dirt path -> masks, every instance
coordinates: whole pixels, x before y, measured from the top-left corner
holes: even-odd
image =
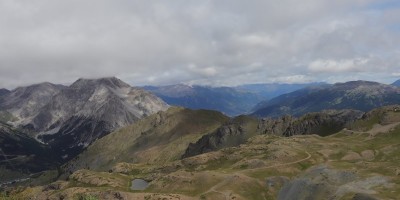
[[[305,161],[311,158],[311,154],[307,151],[304,152],[307,154],[307,157],[296,161],[286,163],[278,164],[270,166],[263,167],[259,168],[251,169],[247,169],[239,171],[240,172],[242,173],[256,171],[266,169],[279,167],[295,164]]]
[[[382,125],[378,124],[374,125],[372,129],[366,132],[371,134],[370,135],[370,136],[374,136],[380,133],[386,133],[390,131],[392,129],[399,125],[400,125],[400,122],[395,122],[397,123],[394,123],[386,125]]]
[[[206,194],[212,192],[214,192],[222,195],[226,198],[224,199],[229,199],[229,197],[230,193],[224,192],[226,193],[218,191],[217,188],[218,188],[226,184],[227,183],[231,182],[235,177],[236,176],[237,176],[236,172],[235,174],[229,176],[220,182],[215,185],[205,192],[201,194]]]
[[[214,192],[222,195],[226,198],[224,199],[229,199],[229,197],[231,193],[229,192],[223,192],[216,190],[220,187],[232,181],[235,177],[239,177],[241,175],[248,176],[244,174],[247,172],[249,172],[267,169],[279,167],[296,164],[307,160],[311,158],[312,157],[310,153],[307,151],[304,152],[307,154],[307,157],[303,158],[302,159],[286,163],[278,164],[275,165],[258,168],[252,169],[247,169],[238,171],[231,175],[226,178],[212,187],[208,190],[201,194],[202,195],[212,192]]]
[[[346,128],[342,130],[353,133],[362,134],[368,133],[370,134],[369,137],[373,137],[380,133],[386,133],[390,131],[392,129],[399,125],[400,125],[400,122],[395,122],[397,123],[393,123],[386,125],[375,124],[372,129],[362,132],[364,131],[358,131],[346,129]]]

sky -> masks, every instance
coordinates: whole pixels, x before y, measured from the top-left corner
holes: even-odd
[[[172,1],[160,0],[63,0],[0,0],[0,88],[14,88],[18,86],[47,81],[62,84],[69,84],[79,78],[94,78],[115,76],[133,85],[163,85],[180,83],[221,86],[231,86],[249,83],[272,83],[341,82],[353,80],[367,80],[389,83],[400,78],[400,2],[396,0],[252,0],[176,0]]]

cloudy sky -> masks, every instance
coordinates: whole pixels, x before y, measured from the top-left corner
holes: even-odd
[[[67,84],[81,77],[90,78],[109,76],[116,76],[133,85],[158,85],[180,83],[218,85],[236,85],[246,83],[279,82],[294,83],[318,81],[339,82],[358,79],[371,80],[389,83],[400,78],[400,1],[396,0],[249,0],[176,0],[172,1],[160,0],[34,0],[0,0],[0,87],[12,88],[16,86],[46,81]]]

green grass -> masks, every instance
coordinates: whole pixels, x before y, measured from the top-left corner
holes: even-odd
[[[256,169],[253,171],[248,172],[244,173],[246,175],[253,178],[257,179],[261,181],[264,181],[267,177],[280,176],[292,177],[296,175],[298,173],[296,172],[280,172],[275,168],[270,168],[266,169]]]
[[[224,158],[221,159],[209,162],[205,165],[207,165],[204,170],[217,170],[231,168],[231,166],[237,162],[237,160],[231,160]]]
[[[22,200],[22,198],[12,195],[6,194],[5,192],[1,192],[3,193],[0,193],[0,200]]]
[[[168,161],[178,159],[177,152],[181,152],[183,148],[178,145],[186,146],[188,142],[197,139],[208,130],[215,129],[216,123],[211,123],[209,119],[200,119],[204,122],[186,124],[186,126],[176,125],[178,127],[184,127],[185,131],[180,130],[178,137],[169,141],[169,147],[161,146],[164,151],[154,151],[164,159],[134,164],[127,158],[126,176],[118,173],[89,172],[99,178],[108,178],[120,182],[120,180],[126,181],[115,187],[108,185],[95,186],[84,180],[80,182],[70,178],[68,188],[76,186],[100,190],[114,190],[130,192],[129,187],[133,178],[140,178],[151,177],[151,184],[146,190],[139,192],[171,193],[182,194],[206,199],[219,198],[221,194],[213,192],[203,193],[236,173],[248,176],[241,176],[238,182],[222,184],[216,190],[221,192],[232,191],[233,194],[250,199],[274,199],[281,186],[271,189],[265,186],[265,181],[267,177],[282,176],[290,178],[298,177],[311,167],[323,164],[331,168],[343,170],[354,170],[361,179],[376,175],[391,177],[390,183],[395,183],[395,188],[377,188],[378,197],[386,197],[394,199],[400,190],[400,179],[393,174],[400,164],[400,126],[394,128],[391,132],[379,134],[372,138],[366,133],[358,133],[350,134],[350,131],[345,131],[326,137],[311,135],[299,136],[292,138],[269,136],[257,136],[250,139],[248,143],[234,148],[226,148],[206,159],[216,159],[205,163],[196,161],[187,163],[203,163],[199,165],[177,164]],[[374,160],[341,161],[341,159],[350,151],[360,153],[366,150],[373,150],[376,154]],[[384,114],[378,114],[357,122],[350,127],[365,130],[372,128],[374,124],[380,123]],[[246,170],[248,167],[245,160],[260,159],[270,167],[277,163],[277,167]],[[162,125],[156,134],[148,138],[155,138],[164,131],[175,138],[177,132],[171,123],[171,127]],[[274,151],[277,146],[273,141],[279,142],[279,147],[297,154],[288,154],[278,158],[265,155],[274,155]],[[334,124],[327,124],[319,129],[323,133],[329,133],[337,130]],[[126,147],[121,147],[114,151],[106,152],[111,154],[124,155]],[[307,157],[307,152],[313,154],[311,158],[302,162],[284,165]],[[89,194],[76,198],[92,200],[100,198]],[[253,123],[244,128],[250,130],[256,129]],[[198,115],[209,115],[208,111],[199,111]],[[249,119],[240,117],[236,119],[239,123]],[[174,157],[167,157],[164,153],[175,153]],[[389,146],[392,148],[392,152],[381,149]],[[193,116],[188,110],[183,117]],[[126,139],[129,134],[122,134],[120,139]],[[219,114],[215,113],[216,120],[221,120]],[[317,153],[323,149],[332,150],[322,153]],[[208,123],[211,125],[202,127],[202,123]],[[0,200],[13,199],[8,197],[0,198]],[[191,133],[192,128],[196,129],[196,134]],[[130,152],[125,154],[131,156]],[[104,148],[100,144],[99,148]]]
[[[352,130],[363,131],[367,131],[371,129],[372,129],[375,124],[379,124],[382,120],[385,114],[383,111],[378,111],[380,110],[374,112],[376,113],[371,115],[373,116],[366,119],[361,119],[357,121],[350,125],[349,126],[350,129]]]
[[[313,167],[313,163],[307,162],[298,162],[300,163],[296,163],[301,167],[299,168],[303,171],[311,167],[312,165]]]
[[[71,166],[77,166],[77,168],[87,165],[94,170],[102,170],[106,171],[119,162],[149,163],[157,165],[163,164],[180,158],[185,151],[189,143],[194,143],[202,136],[211,132],[229,120],[229,118],[218,112],[213,111],[201,110],[196,111],[182,108],[170,108],[169,110],[160,114],[155,114],[140,120],[133,124],[116,131],[96,141],[83,153],[75,161],[71,162]]]
[[[2,192],[0,196],[0,200],[7,200],[8,199],[8,195],[4,192]]]
[[[250,184],[246,183],[239,186],[235,191],[240,195],[249,199],[258,200],[262,200],[266,199],[264,198],[268,192],[265,186],[255,182],[253,182]]]
[[[11,121],[12,122],[17,120],[19,119],[15,117],[10,113],[6,111],[0,111],[0,122],[7,122]]]
[[[209,176],[205,175],[199,175],[190,180],[179,179],[181,180],[176,180],[165,178],[160,179],[162,180],[158,180],[158,183],[162,185],[161,187],[159,186],[150,185],[148,189],[144,190],[147,192],[163,193],[168,194],[172,192],[173,190],[173,193],[181,194],[191,196],[197,196],[202,194],[208,190],[208,189],[217,184],[224,179],[220,177]]]
[[[94,195],[89,194],[85,194],[83,195],[78,195],[77,200],[98,200],[98,197]]]
[[[322,125],[318,128],[317,133],[319,136],[323,136],[323,137],[331,135],[338,132],[342,129],[342,126],[336,125],[338,124],[331,123],[327,123]]]

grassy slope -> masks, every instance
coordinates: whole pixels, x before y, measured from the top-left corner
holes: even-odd
[[[354,172],[357,178],[349,190],[335,199],[350,199],[357,191],[353,187],[359,186],[370,192],[374,192],[373,196],[384,199],[396,199],[400,194],[400,176],[395,174],[400,172],[400,144],[400,125],[384,133],[376,133],[347,130],[346,129],[327,137],[322,137],[314,135],[296,136],[288,138],[264,135],[254,136],[245,144],[180,160],[176,160],[171,157],[167,159],[145,159],[140,163],[125,162],[114,165],[112,173],[84,171],[79,171],[72,175],[64,188],[48,192],[43,194],[56,196],[63,193],[80,194],[84,190],[100,196],[109,190],[116,190],[139,196],[145,193],[149,199],[156,199],[155,193],[172,194],[183,199],[192,197],[196,199],[221,199],[225,198],[246,199],[276,199],[279,191],[286,180],[295,178],[314,167],[323,165],[333,169]],[[141,193],[128,190],[129,182],[135,178],[141,178],[151,181],[150,187]],[[382,125],[388,125],[400,121],[398,112],[393,112],[389,109],[383,112]],[[374,176],[386,177],[389,182],[368,186],[364,181]],[[116,147],[108,147],[106,141],[100,143],[104,149],[123,149],[136,148],[134,144],[128,148]],[[162,128],[172,135],[172,121],[164,124]],[[357,127],[372,123],[369,117],[356,123]],[[184,116],[194,111],[187,111],[178,109],[172,111],[180,113]],[[102,184],[99,180],[108,180],[116,179],[115,183]],[[114,133],[122,138],[129,139],[122,131]],[[32,195],[35,191],[26,191],[20,194]],[[157,157],[162,150],[150,155]],[[273,180],[271,184],[267,184],[269,180]],[[179,150],[171,152],[177,154]],[[83,180],[81,174],[85,174]],[[127,155],[121,153],[122,157]],[[92,155],[88,154],[88,158]]]
[[[190,142],[194,142],[203,135],[212,131],[226,122],[229,118],[218,112],[203,110],[194,110],[172,107],[168,111],[159,113],[143,119],[132,125],[112,133],[96,141],[83,153],[69,163],[65,168],[69,170],[84,168],[99,170],[109,170],[115,163],[122,162],[130,162],[139,163],[139,162],[160,164],[174,160],[179,159]]]

